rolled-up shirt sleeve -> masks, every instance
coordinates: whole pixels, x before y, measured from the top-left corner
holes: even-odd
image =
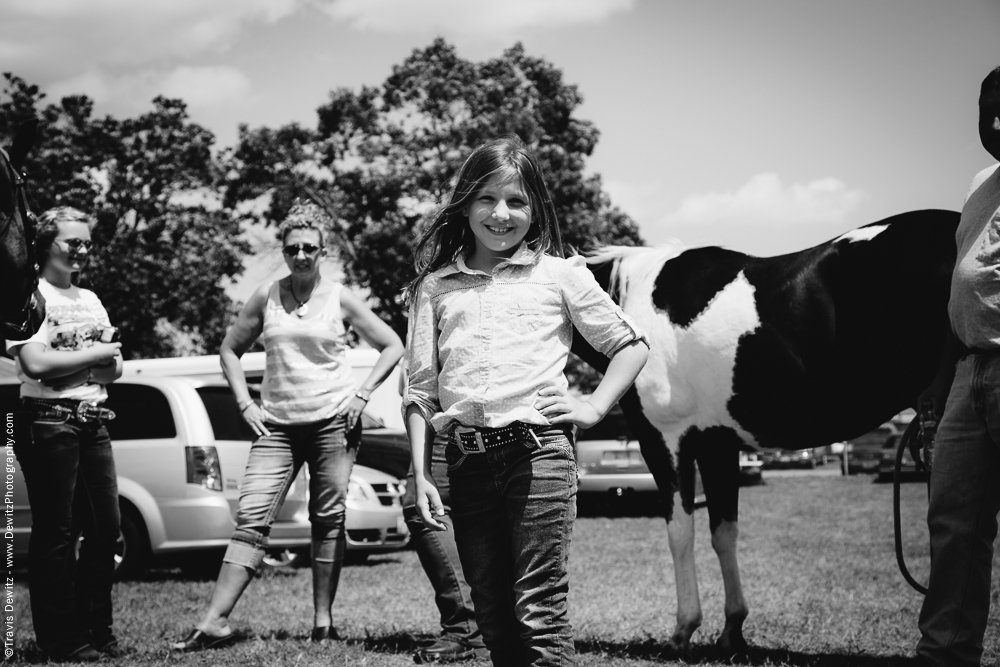
[[[408,375],[407,385],[403,395],[402,408],[404,416],[409,405],[416,405],[424,418],[429,424],[434,415],[440,411],[438,380],[440,371],[437,346],[438,340],[438,325],[426,284],[421,286],[411,307],[405,357],[405,364]]]
[[[600,286],[593,274],[586,266],[584,258],[577,256],[566,261],[566,269],[560,281],[569,318],[580,333],[594,349],[611,358],[623,347],[639,339],[648,346],[648,341],[645,335]]]

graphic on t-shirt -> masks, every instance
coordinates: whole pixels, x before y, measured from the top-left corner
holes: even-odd
[[[56,350],[74,351],[89,348],[96,342],[100,340],[101,328],[100,322],[89,305],[74,304],[49,306],[46,313],[49,332],[48,344],[51,349]]]

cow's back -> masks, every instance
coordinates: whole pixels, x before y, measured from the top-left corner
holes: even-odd
[[[956,255],[954,239],[959,217],[955,212],[930,210],[905,213],[858,229],[812,249],[786,256],[748,259],[743,270],[755,293],[761,326],[739,340],[729,412],[742,427],[754,434],[760,446],[802,448],[853,438],[872,429],[915,402],[917,395],[931,382],[938,367],[948,325],[947,312],[950,278]]]

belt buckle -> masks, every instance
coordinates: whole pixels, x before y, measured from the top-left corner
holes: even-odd
[[[465,453],[484,453],[485,451],[482,435],[479,431],[472,427],[458,426],[455,429],[456,439],[460,449]],[[473,449],[467,448],[462,435],[472,434],[477,448]]]
[[[80,423],[87,423],[92,421],[92,417],[88,416],[88,411],[97,409],[97,402],[80,401],[75,412],[75,416]],[[99,412],[98,414],[98,420],[99,418]]]

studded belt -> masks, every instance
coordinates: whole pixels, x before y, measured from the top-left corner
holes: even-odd
[[[114,411],[101,407],[99,403],[92,401],[65,399],[45,399],[29,397],[23,397],[22,402],[27,408],[32,409],[42,408],[63,414],[67,414],[81,423],[105,420],[113,420],[116,416]]]
[[[542,446],[535,431],[551,429],[551,426],[532,425],[521,422],[514,422],[508,426],[496,428],[457,426],[452,430],[452,440],[465,454],[482,453],[488,450],[516,442],[533,441],[536,445]]]

